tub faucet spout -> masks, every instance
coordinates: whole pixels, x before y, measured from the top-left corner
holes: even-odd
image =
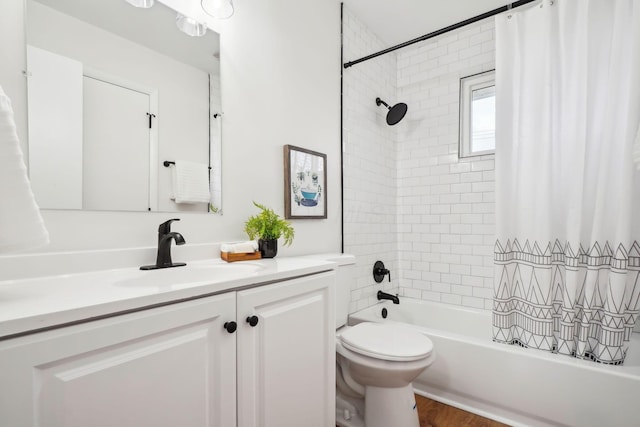
[[[395,304],[399,304],[399,299],[397,295],[393,295],[386,293],[382,291],[378,291],[377,294],[377,299],[380,300],[390,300]]]

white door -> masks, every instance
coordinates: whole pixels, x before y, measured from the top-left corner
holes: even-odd
[[[325,427],[335,425],[335,316],[334,311],[335,273],[329,272],[239,292],[237,297],[238,335],[238,427],[262,426],[267,427]],[[254,315],[258,322],[253,326],[248,322]]]
[[[91,210],[110,210],[141,211],[150,209],[149,191],[150,181],[150,132],[148,115],[151,111],[149,94],[144,93],[95,78],[84,76],[83,81],[83,144],[84,148],[83,165],[83,208]],[[156,125],[154,118],[152,125]]]
[[[0,342],[0,426],[75,427],[227,427],[236,425],[235,360],[236,334],[223,329],[224,322],[235,321],[235,292],[218,296],[158,308]]]

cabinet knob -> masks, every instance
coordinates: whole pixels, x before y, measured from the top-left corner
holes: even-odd
[[[246,322],[250,324],[251,327],[255,327],[258,323],[259,319],[257,316],[254,315],[246,318]]]
[[[237,323],[235,321],[231,321],[229,322],[225,322],[224,325],[224,329],[226,329],[228,333],[232,333],[236,331],[237,327]]]

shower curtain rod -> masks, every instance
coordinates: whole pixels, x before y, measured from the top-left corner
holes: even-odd
[[[493,16],[532,2],[538,0],[520,0],[482,14],[457,23],[408,41],[369,55],[353,61],[348,62],[343,65],[345,69],[357,64],[408,46],[446,33],[487,18]]]

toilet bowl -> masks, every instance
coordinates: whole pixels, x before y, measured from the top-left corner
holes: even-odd
[[[412,385],[412,381],[435,360],[432,342],[424,335],[403,325],[380,323],[361,323],[352,327],[341,328],[338,332],[336,340],[336,367],[337,377],[336,424],[341,427],[419,427],[419,423]]]
[[[432,342],[424,335],[403,324],[366,322],[347,327],[352,285],[356,280],[356,260],[353,255],[343,254],[317,254],[310,257],[335,263],[336,269],[335,297],[336,333],[336,424],[341,427],[419,427],[419,421],[411,382],[436,359]]]

